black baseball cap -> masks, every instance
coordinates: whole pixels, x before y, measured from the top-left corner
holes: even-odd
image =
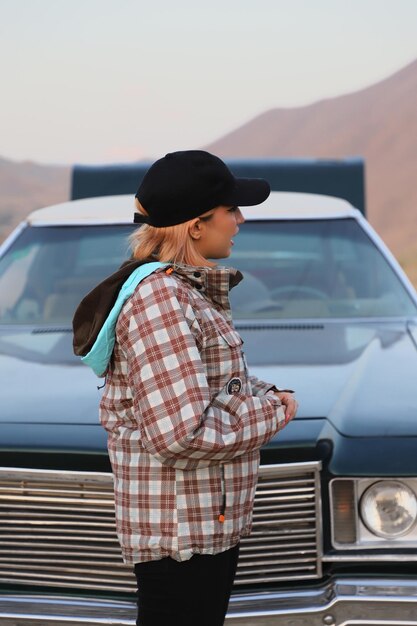
[[[220,205],[241,206],[250,206],[259,204],[266,200],[270,193],[269,183],[265,179],[251,178],[236,178],[222,160],[216,156],[201,150],[189,150],[169,153],[154,163],[146,173],[135,195],[138,200],[147,212],[148,216],[135,212],[134,223],[145,223],[158,228],[182,223],[194,218]]]

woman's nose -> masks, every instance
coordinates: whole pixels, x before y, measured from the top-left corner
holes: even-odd
[[[241,212],[240,207],[236,213],[236,218],[237,224],[241,224],[245,222],[245,219],[242,213]]]

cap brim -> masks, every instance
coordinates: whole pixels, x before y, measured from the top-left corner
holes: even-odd
[[[270,186],[267,180],[255,178],[235,178],[235,185],[233,189],[225,200],[232,205],[241,206],[251,206],[260,204],[266,200],[270,194]]]

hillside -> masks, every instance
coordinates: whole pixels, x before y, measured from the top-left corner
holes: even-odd
[[[0,243],[16,224],[32,210],[51,204],[67,200],[69,196],[71,167],[41,165],[31,162],[15,162],[0,158]]]
[[[363,156],[366,161],[366,175],[368,218],[403,265],[417,286],[417,60],[391,76],[363,90],[296,108],[278,108],[266,112],[207,146],[208,150],[225,157],[302,157],[335,158],[349,156]],[[0,158],[0,241],[30,210],[67,199],[69,195],[70,167],[49,166],[28,162],[18,163]]]
[[[387,79],[360,91],[297,108],[270,110],[209,145],[207,149],[224,157],[242,156],[265,157],[312,157],[335,158],[349,156],[363,156],[366,161],[366,171],[368,218],[400,260],[408,265],[416,263],[417,257],[417,60]]]

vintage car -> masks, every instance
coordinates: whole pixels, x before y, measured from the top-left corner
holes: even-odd
[[[231,624],[272,626],[417,625],[417,295],[400,267],[361,213],[344,200],[328,196],[277,192],[262,205],[244,210],[246,221],[236,238],[230,263],[242,270],[245,279],[231,294],[235,323],[242,337],[251,372],[275,385],[295,390],[300,405],[298,416],[263,449],[252,535],[242,542],[238,571],[227,619]],[[36,211],[5,242],[0,251],[0,624],[10,626],[80,624],[135,624],[135,581],[130,569],[123,564],[115,533],[111,472],[106,451],[106,436],[97,419],[102,382],[73,355],[71,320],[76,305],[95,284],[118,267],[129,253],[126,239],[133,227],[132,195],[79,200]]]

